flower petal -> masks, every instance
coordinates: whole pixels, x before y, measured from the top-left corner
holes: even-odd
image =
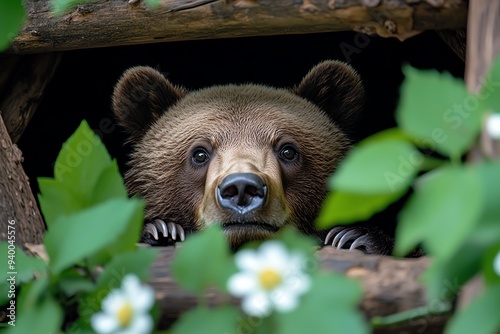
[[[113,289],[102,301],[102,308],[105,313],[112,314],[116,314],[118,311],[123,305],[123,304],[127,302],[127,300],[120,290],[118,289]]]
[[[276,289],[271,295],[271,300],[277,311],[284,313],[288,312],[296,308],[298,304],[298,299],[297,294],[290,290],[284,289]]]
[[[259,249],[260,263],[260,268],[265,267],[269,267],[282,272],[288,267],[289,263],[289,254],[287,250],[284,245],[280,242],[275,240],[270,240],[272,241],[267,241],[262,244]]]
[[[141,290],[142,286],[140,281],[137,276],[130,274],[127,275],[122,278],[122,289],[124,293],[125,294],[129,296],[134,294]]]
[[[245,272],[241,272],[237,273],[230,277],[227,283],[227,288],[229,292],[235,296],[240,297],[256,292],[258,289],[257,275]]]
[[[102,312],[100,312],[95,314],[90,318],[90,322],[92,327],[96,333],[100,334],[104,334],[111,333],[115,331],[119,328],[119,325],[116,318]]]
[[[137,276],[128,274],[124,277],[122,283],[122,289],[126,297],[130,302],[132,304],[135,311],[146,312],[150,310],[154,303],[155,297],[154,290],[150,287],[141,283]]]
[[[307,264],[307,260],[304,254],[297,252],[290,254],[289,260],[288,267],[290,271],[304,271],[305,268]]]
[[[296,295],[300,295],[306,292],[310,289],[311,283],[310,277],[304,274],[300,273],[297,273],[294,275],[287,276],[286,280],[284,282],[281,287],[286,290],[291,291]]]
[[[240,270],[245,271],[258,272],[262,267],[261,260],[258,256],[256,250],[246,249],[238,252],[235,256],[235,261],[236,265]]]
[[[155,293],[153,289],[151,287],[147,286],[143,286],[139,293],[136,294],[134,299],[132,300],[133,302],[133,306],[136,311],[143,312],[147,312],[151,309],[154,304],[155,298]]]
[[[153,320],[150,314],[148,313],[146,314],[141,314],[136,316],[132,321],[125,331],[124,331],[119,334],[149,334],[152,332],[153,328]]]
[[[243,311],[247,314],[251,316],[263,317],[269,315],[272,310],[272,305],[269,299],[269,296],[262,292],[257,292],[243,299],[241,306]]]

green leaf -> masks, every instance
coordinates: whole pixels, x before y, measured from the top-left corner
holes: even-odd
[[[282,241],[285,246],[290,250],[295,251],[299,251],[313,256],[315,251],[317,248],[317,241],[311,237],[299,232],[293,228],[285,228],[278,233],[277,238]]]
[[[481,112],[486,113],[494,112],[495,113],[500,113],[500,57],[497,57],[490,68],[489,72],[483,85],[480,91],[477,95],[479,102],[480,106],[479,108]]]
[[[159,251],[150,248],[138,247],[137,249],[119,254],[112,258],[106,265],[103,272],[99,275],[96,286],[93,292],[85,295],[80,303],[80,307],[79,312],[81,316],[79,325],[90,329],[90,316],[101,309],[102,300],[107,296],[112,289],[116,289],[121,287],[123,278],[128,274],[132,274],[138,277],[141,281],[146,282],[150,280],[151,266]]]
[[[389,194],[401,191],[409,187],[418,171],[423,160],[422,154],[411,144],[405,141],[388,139],[377,141],[372,140],[367,143],[362,143],[351,151],[339,167],[338,171],[334,174],[330,181],[330,187],[335,190],[344,192],[371,195]]]
[[[67,296],[72,296],[84,292],[89,292],[95,289],[95,285],[89,278],[81,277],[75,277],[73,278],[60,278],[59,282],[59,287],[62,292]]]
[[[400,213],[400,219],[396,233],[395,254],[404,256],[421,242],[426,250],[438,259],[445,260],[454,254],[470,233],[479,217],[481,208],[481,190],[479,181],[475,174],[469,169],[451,166],[446,166],[427,173],[416,185],[415,193],[411,196],[407,204]]]
[[[145,0],[147,6],[152,9],[156,9],[159,5],[159,0]]]
[[[6,241],[0,242],[0,253],[5,255],[6,260],[0,262],[0,280],[2,283],[11,275],[7,272],[16,272],[16,286],[25,283],[34,279],[34,274],[41,275],[47,271],[47,265],[44,260],[26,255],[20,248],[16,247],[14,248],[15,252],[13,252],[11,246],[9,251],[9,244]],[[13,262],[14,260],[13,268],[9,268],[8,257],[10,255],[14,255]]]
[[[27,255],[19,248],[15,246],[15,254],[13,258],[9,257],[13,255],[12,250],[12,246],[9,253],[9,244],[6,242],[0,242],[0,250],[1,254],[6,254],[5,261],[0,262],[0,305],[2,305],[9,300],[8,296],[10,288],[11,278],[15,276],[15,286],[20,286],[33,280],[35,276],[33,275],[43,276],[47,270],[47,265],[44,260]],[[13,260],[14,264],[9,264],[8,260]],[[10,274],[10,272],[16,272],[16,274]]]
[[[324,332],[333,333],[347,333],[356,334],[369,332],[367,324],[362,314],[358,311],[357,307],[362,297],[362,290],[359,283],[348,279],[340,275],[320,273],[312,277],[312,283],[311,290],[305,295],[301,299],[299,306],[294,310],[288,313],[276,313],[277,330],[273,333],[280,334],[289,334],[320,333]]]
[[[38,178],[38,182],[41,193],[38,196],[42,212],[49,230],[61,215],[68,215],[72,213],[80,211],[89,206],[88,202],[80,200],[73,195],[72,191],[63,184],[54,179],[46,178]]]
[[[25,19],[25,11],[21,0],[2,0],[0,3],[0,11],[1,15],[0,24],[0,52],[6,49],[10,43],[17,35],[20,30],[22,24]]]
[[[149,281],[151,266],[158,254],[158,250],[144,247],[139,247],[137,249],[119,254],[112,258],[107,264],[104,271],[100,275],[97,282],[98,288],[102,288],[106,286],[112,288],[118,288],[121,284],[123,277],[128,274],[134,274],[142,281]]]
[[[55,14],[60,15],[61,15],[66,11],[75,7],[78,5],[91,2],[96,0],[50,0],[51,7]]]
[[[497,256],[500,256],[500,241],[498,244],[491,248],[484,254],[482,266],[482,272],[484,276],[486,282],[490,285],[496,284],[500,284],[500,276],[498,272],[497,273],[498,269],[493,266],[499,266],[494,262],[498,262]]]
[[[482,207],[481,222],[489,224],[497,224],[500,220],[500,205],[498,205],[498,200],[500,197],[500,161],[484,161],[477,165],[472,166],[480,181],[482,192]]]
[[[450,74],[446,73],[441,74],[436,71],[421,71],[408,66],[403,69],[406,76],[401,88],[401,97],[396,116],[399,125],[401,129],[416,139],[420,146],[432,149],[442,154],[449,156],[456,161],[470,148],[479,133],[481,125],[481,113],[477,111],[479,104],[477,98],[467,92],[464,84],[461,80],[453,78]]]
[[[230,256],[229,249],[226,238],[219,227],[214,226],[191,237],[184,242],[176,255],[172,264],[172,274],[175,280],[186,290],[201,294],[208,287],[214,284],[224,289],[228,277],[234,269]]]
[[[61,216],[51,229],[49,229],[44,238],[44,244],[50,259],[50,267],[56,273],[92,255],[105,259],[124,251],[134,249],[135,244],[138,240],[142,222],[143,202],[135,199],[113,199],[106,202],[68,216]],[[100,255],[95,253],[102,252]]]
[[[55,179],[72,189],[74,193],[84,198],[90,198],[94,188],[100,175],[111,163],[111,158],[100,139],[93,131],[84,119],[77,129],[64,144],[56,160],[54,169]]]
[[[488,281],[499,282],[498,277],[493,280],[489,280],[487,269],[492,272],[492,258],[488,259],[488,255],[492,250],[494,251],[499,244],[500,228],[500,224],[478,224],[474,228],[468,235],[466,240],[454,254],[449,259],[441,260],[433,259],[431,267],[424,273],[424,278],[427,288],[428,300],[452,300],[461,287],[475,275],[479,272],[483,263],[483,273]],[[487,264],[489,268],[485,268],[485,261],[489,261]]]
[[[58,285],[57,289],[64,293],[67,296],[73,296],[80,293],[90,292],[95,289],[96,285],[93,281],[93,279],[79,268],[69,268],[60,274],[56,283]]]
[[[397,141],[412,142],[412,138],[407,134],[398,128],[390,128],[385,130],[378,132],[364,139],[359,143],[356,146],[375,143],[384,141],[388,140]]]
[[[49,279],[46,275],[41,277],[22,286],[19,295],[17,299],[18,305],[18,310],[21,313],[27,312],[26,311],[36,307],[39,303],[45,296],[49,288]]]
[[[65,334],[96,334],[94,330],[91,327],[89,322],[86,322],[82,321],[82,317],[80,314],[80,317],[72,324],[70,328],[65,331]],[[92,315],[90,313],[89,317]],[[156,332],[153,333],[156,334]],[[96,309],[99,310],[101,309]]]
[[[177,334],[184,334],[201,333],[212,334],[235,333],[237,329],[237,319],[239,316],[239,312],[233,307],[226,306],[214,309],[210,309],[203,307],[199,307],[184,313],[176,323],[172,326],[172,333]]]
[[[495,285],[497,286],[488,287],[483,293],[463,309],[458,311],[458,312],[450,321],[445,329],[445,334],[468,334],[472,333],[479,334],[492,334],[497,333],[500,328],[500,317],[497,315],[500,308],[500,285]]]
[[[105,168],[100,175],[93,190],[91,197],[93,203],[100,203],[112,198],[129,198],[121,176],[116,160],[113,160],[110,165]]]
[[[324,202],[321,210],[316,222],[318,228],[325,229],[337,224],[348,223],[365,220],[369,218],[374,214],[382,210],[403,195],[404,191],[382,194],[355,194],[338,191],[334,191],[328,195]]]
[[[104,146],[97,135],[91,130],[86,121],[82,121],[75,133],[65,142],[57,158],[54,169],[55,179],[39,178],[38,180],[41,193],[38,197],[44,217],[49,229],[61,215],[67,215],[113,198],[127,198],[127,193],[116,162],[112,161]]]
[[[16,321],[14,327],[9,326],[9,330],[5,333],[10,334],[23,334],[36,332],[37,333],[59,333],[63,320],[63,311],[56,301],[51,296],[46,296],[40,303],[22,313]]]
[[[143,227],[144,219],[144,201],[140,199],[134,198],[135,199],[120,200],[129,206],[131,214],[121,223],[120,230],[115,230],[116,236],[113,242],[96,254],[89,258],[89,265],[92,267],[105,263],[118,254],[135,249],[137,243],[140,239],[140,235]],[[104,218],[102,221],[107,222]]]

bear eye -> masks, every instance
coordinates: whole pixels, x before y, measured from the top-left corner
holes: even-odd
[[[280,149],[279,155],[283,160],[290,161],[297,159],[298,155],[296,148],[289,144],[285,145]]]
[[[209,160],[210,157],[207,151],[203,148],[198,148],[193,151],[192,159],[193,163],[197,165],[201,165],[205,163]]]

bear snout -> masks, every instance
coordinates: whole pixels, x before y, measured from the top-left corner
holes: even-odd
[[[220,206],[226,209],[231,210],[241,215],[244,215],[248,213],[264,206],[267,196],[267,187],[263,180],[257,174],[251,173],[232,173],[234,174],[227,175],[218,186],[216,199]]]

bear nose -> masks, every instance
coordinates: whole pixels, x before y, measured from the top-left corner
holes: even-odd
[[[267,187],[261,178],[257,175],[253,173],[235,173],[229,175],[224,178],[218,187],[217,198],[220,205],[225,208],[233,210],[241,214],[247,213],[257,208],[262,207],[266,199],[267,193]]]

